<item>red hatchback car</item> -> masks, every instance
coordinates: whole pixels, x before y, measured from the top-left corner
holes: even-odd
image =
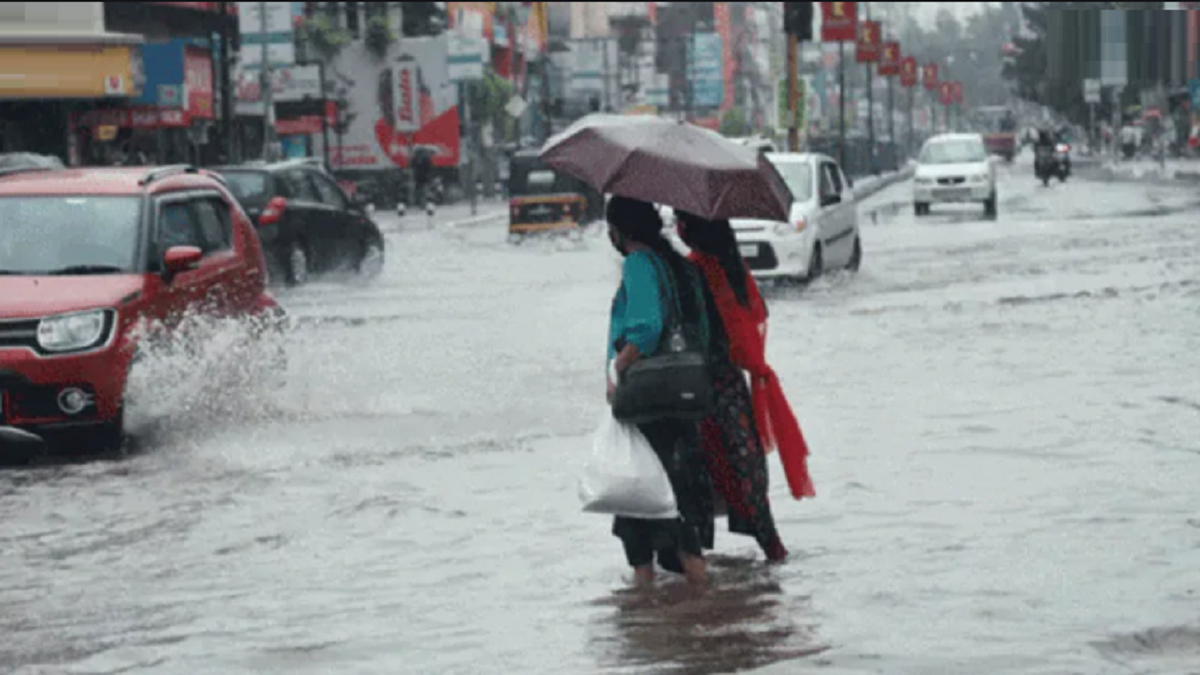
[[[121,444],[126,381],[144,325],[173,326],[181,316],[199,311],[224,316],[281,319],[282,311],[265,289],[266,269],[260,243],[250,221],[218,176],[190,167],[65,169],[56,160],[0,162],[0,449],[52,447],[66,439],[108,449]]]

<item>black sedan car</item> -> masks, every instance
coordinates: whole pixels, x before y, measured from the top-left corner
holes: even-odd
[[[214,169],[226,179],[230,189],[257,226],[270,269],[290,286],[305,284],[311,274],[351,270],[368,277],[377,276],[382,269],[384,258],[384,241],[381,231],[368,215],[363,205],[348,197],[331,177],[319,164],[303,159],[275,163],[245,164]]]

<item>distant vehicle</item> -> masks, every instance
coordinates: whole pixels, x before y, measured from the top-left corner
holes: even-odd
[[[224,179],[239,202],[257,225],[270,267],[280,273],[287,285],[296,286],[306,283],[312,274],[350,268],[367,278],[377,276],[383,269],[385,251],[384,238],[377,224],[371,220],[360,197],[350,198],[324,169],[322,165],[306,160],[293,160],[276,163],[229,166],[215,169]]]
[[[988,106],[977,108],[973,112],[973,119],[982,132],[985,146],[989,153],[1001,156],[1008,162],[1012,162],[1018,147],[1018,124],[1014,114],[1009,108],[1002,106]]]
[[[578,234],[580,226],[603,217],[605,204],[602,195],[581,180],[555,170],[539,159],[539,150],[523,150],[513,154],[509,164],[508,192],[510,209],[509,238],[514,243],[529,235],[539,233],[559,233]]]
[[[768,139],[760,137],[747,137],[741,138],[730,139],[744,146],[752,148],[761,153],[776,153],[777,149],[774,143]]]
[[[0,437],[0,454],[11,448],[41,449],[70,442],[110,449],[120,445],[123,433],[127,378],[144,338],[143,324],[157,325],[169,337],[178,337],[179,318],[190,313],[253,319],[248,337],[261,336],[260,329],[282,326],[283,312],[264,288],[267,275],[259,240],[248,217],[218,176],[191,167],[67,169],[35,163],[0,162]]]
[[[794,199],[788,222],[747,219],[731,220],[741,252],[755,278],[766,279],[811,281],[826,271],[845,268],[856,271],[861,265],[863,253],[859,232],[857,207],[851,182],[833,158],[816,153],[770,153],[765,156],[775,167],[792,193]]]
[[[914,211],[917,216],[928,215],[933,204],[978,202],[983,204],[985,215],[993,218],[998,215],[996,173],[980,134],[972,133],[963,134],[956,133],[935,136],[926,141],[918,156],[914,180],[913,197]]]

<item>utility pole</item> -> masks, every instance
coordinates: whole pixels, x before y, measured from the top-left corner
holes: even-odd
[[[219,45],[217,51],[220,62],[219,83],[221,95],[221,131],[226,163],[236,163],[240,160],[235,155],[234,130],[234,92],[232,81],[235,58],[232,52],[230,34],[230,2],[220,2],[221,28],[219,34]]]
[[[786,63],[787,105],[788,117],[787,121],[788,133],[787,139],[789,152],[800,152],[798,120],[799,114],[798,60],[799,42],[798,37],[790,32],[786,37],[787,42]]]
[[[839,118],[838,123],[838,156],[839,165],[846,171],[846,126],[845,103],[846,99],[845,82],[845,41],[838,41],[839,50],[838,77],[839,104],[838,109]]]
[[[878,175],[878,169],[876,160],[877,154],[876,150],[875,135],[873,97],[873,76],[872,63],[869,62],[864,64],[866,71],[866,83],[868,107],[868,112],[867,121],[868,127],[869,169],[873,175]],[[864,1],[865,19],[870,22],[870,3]]]
[[[798,124],[800,106],[798,77],[800,44],[805,41],[812,41],[813,2],[783,2],[784,26],[787,37],[786,70],[788,125],[788,147],[790,152],[798,152],[800,131]]]
[[[908,154],[910,158],[915,154],[914,114],[914,99],[917,86],[908,87],[908,127],[907,138]]]
[[[258,2],[260,14],[260,37],[262,41],[261,48],[261,77],[260,92],[264,107],[263,150],[263,158],[268,161],[272,161],[276,159],[279,148],[275,133],[275,113],[273,99],[273,80],[271,76],[271,67],[268,48],[267,9],[268,2]]]

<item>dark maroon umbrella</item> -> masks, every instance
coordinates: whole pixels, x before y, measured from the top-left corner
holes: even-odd
[[[582,179],[603,193],[619,195],[673,207],[710,220],[740,218],[788,221],[791,193],[770,163],[754,151],[701,127],[656,117],[593,114],[581,119],[546,143],[539,156],[549,166]]]

